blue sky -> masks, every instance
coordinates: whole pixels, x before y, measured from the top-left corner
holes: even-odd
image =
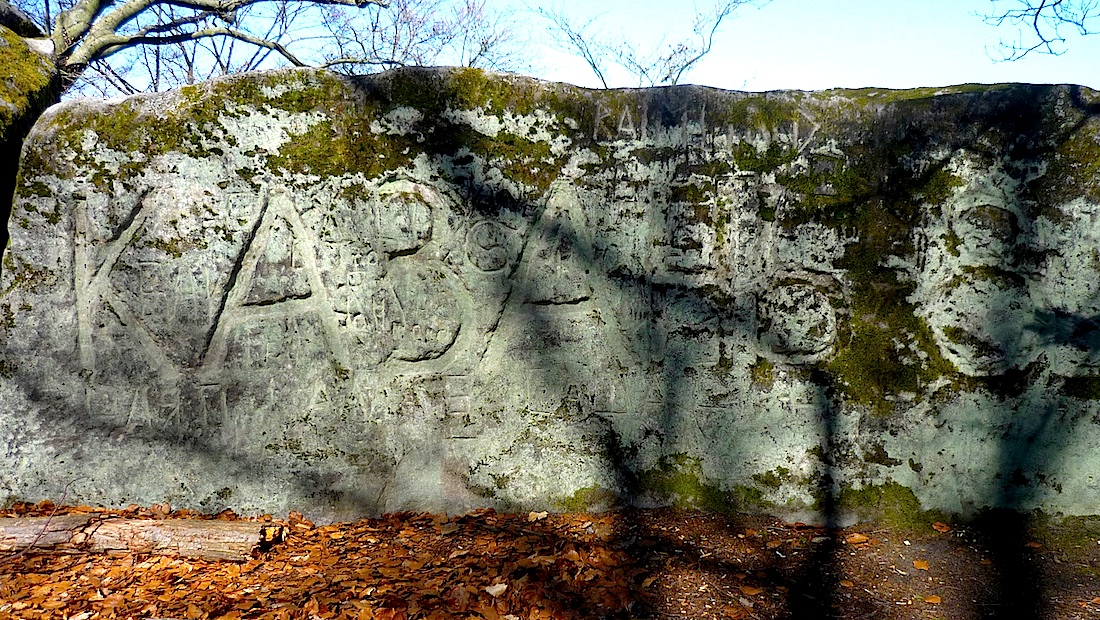
[[[1100,89],[1100,35],[1067,37],[1067,52],[1060,56],[1033,54],[1016,62],[1000,62],[999,40],[1015,39],[1017,32],[1009,27],[996,28],[985,24],[980,16],[993,10],[989,0],[774,0],[761,8],[743,7],[724,23],[713,52],[683,82],[743,90],[854,88],[861,87],[906,88],[980,82],[1076,83]],[[572,0],[554,4],[579,18],[602,15],[601,24],[607,34],[623,35],[634,41],[659,41],[667,30],[669,40],[691,33],[692,3],[678,0]],[[599,85],[588,69],[573,57],[549,51],[533,72],[540,77],[588,86]],[[613,86],[632,86],[628,77],[621,75]],[[1015,1],[1001,0],[1000,5],[1008,9]]]

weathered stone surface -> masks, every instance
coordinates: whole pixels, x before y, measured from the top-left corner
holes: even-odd
[[[309,511],[318,519],[402,509],[603,507],[619,501],[757,509],[807,518],[830,506],[844,520],[884,496],[962,513],[997,505],[1075,513],[1100,512],[1100,140],[1100,95],[1077,87],[992,86],[915,91],[786,92],[751,95],[692,87],[599,92],[474,71],[408,70],[354,80],[300,69],[235,78],[155,96],[54,106],[37,124],[25,149],[0,297],[1,496],[59,498],[109,504],[162,501],[210,510]]]

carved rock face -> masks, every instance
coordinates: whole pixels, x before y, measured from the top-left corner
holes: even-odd
[[[810,283],[780,285],[765,293],[759,305],[759,316],[763,331],[760,338],[762,345],[776,355],[795,364],[821,360],[828,355],[837,336],[837,317],[828,297]]]
[[[111,102],[72,102],[50,109],[28,139],[0,284],[0,448],[0,498],[57,498],[64,481],[83,476],[70,500],[110,504],[165,502],[213,511],[276,512],[297,509],[324,520],[395,510],[580,509],[621,501],[770,511],[801,519],[851,518],[861,507],[841,505],[842,515],[813,514],[826,476],[839,499],[866,485],[902,484],[926,506],[962,512],[994,504],[1096,513],[1100,400],[1100,196],[1096,176],[1097,95],[1071,87],[997,87],[924,92],[731,93],[693,87],[600,93],[476,71],[409,70],[352,80],[321,72],[297,70],[243,76],[168,93]]]

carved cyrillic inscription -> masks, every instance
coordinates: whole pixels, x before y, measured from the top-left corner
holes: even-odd
[[[374,211],[376,231],[378,231],[380,250],[391,256],[411,254],[426,244],[433,236],[432,206],[442,204],[442,199],[434,189],[406,180],[390,182],[382,187],[378,191],[380,203]]]
[[[310,230],[306,228],[289,194],[277,189],[268,195],[252,238],[243,251],[238,263],[238,270],[227,291],[203,361],[204,373],[217,372],[226,361],[231,333],[236,350],[235,362],[253,363],[259,350],[268,358],[272,353],[270,345],[292,347],[282,353],[288,356],[302,356],[301,350],[311,350],[323,344],[323,354],[347,368],[346,351],[339,337],[337,319],[332,310],[317,261],[316,242]],[[258,350],[252,344],[241,344],[243,338],[257,321],[266,319],[283,320],[283,329],[275,332],[282,335],[273,342],[264,343]],[[318,326],[320,331],[314,340],[299,341],[305,323]]]
[[[471,226],[466,238],[466,252],[471,263],[479,270],[485,272],[496,272],[505,268],[510,261],[513,251],[512,247],[516,233],[500,223],[490,220],[483,220]]]
[[[396,302],[392,316],[387,317],[391,323],[396,345],[394,356],[399,360],[416,361],[435,359],[444,354],[454,343],[462,326],[463,309],[460,304],[456,288],[449,275],[441,266],[426,264],[413,264],[392,271],[389,277]]]
[[[153,221],[159,221],[158,202],[144,195],[106,242],[92,236],[86,214],[78,210],[75,242],[78,343],[85,377],[93,381],[83,396],[85,409],[124,427],[205,436],[222,435],[226,445],[244,445],[252,424],[245,412],[259,408],[270,413],[291,407],[286,395],[304,390],[327,394],[309,407],[341,407],[321,385],[393,361],[420,362],[438,359],[455,345],[466,309],[463,284],[437,257],[415,255],[432,239],[433,207],[443,198],[432,189],[405,181],[386,185],[374,198],[331,208],[322,232],[306,226],[297,198],[281,188],[263,189],[259,195],[231,195],[237,213],[252,216],[235,220],[236,257],[225,274],[203,261],[201,253],[165,259],[163,250],[142,241]],[[480,262],[491,270],[500,270],[511,251],[509,233],[486,229]],[[462,381],[448,383],[457,414],[468,409]],[[96,364],[96,350],[111,360],[108,367]],[[370,402],[363,394],[347,402]],[[342,404],[349,395],[336,391]],[[394,209],[393,218],[379,212]]]
[[[247,292],[243,301],[244,305],[266,305],[290,299],[306,299],[313,293],[306,270],[303,264],[303,251],[291,226],[283,217],[275,216],[260,232],[263,246],[255,263]]]

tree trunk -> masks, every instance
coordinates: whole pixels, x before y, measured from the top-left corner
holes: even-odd
[[[203,559],[244,561],[250,559],[252,552],[285,539],[285,528],[272,523],[186,519],[148,520],[115,518],[94,514],[75,514],[50,517],[0,518],[0,552],[41,551],[68,552],[120,552],[174,555]]]

